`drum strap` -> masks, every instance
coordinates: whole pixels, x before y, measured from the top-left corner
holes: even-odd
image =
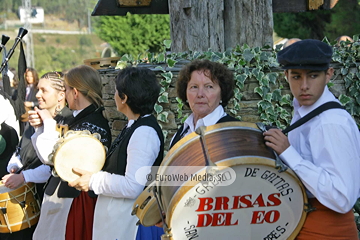
[[[300,126],[308,121],[314,117],[318,115],[324,111],[335,108],[345,109],[344,108],[341,104],[337,102],[332,101],[323,104],[312,111],[303,117],[301,118],[293,124],[288,127],[282,131],[285,134]]]

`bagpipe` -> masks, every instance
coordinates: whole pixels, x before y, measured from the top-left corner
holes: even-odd
[[[23,53],[22,44],[21,46],[19,60],[19,76],[20,80],[18,88],[18,96],[16,100],[13,100],[11,97],[10,81],[7,75],[8,62],[12,56],[17,45],[21,42],[22,38],[26,35],[28,31],[24,28],[20,28],[17,36],[13,45],[11,49],[7,53],[5,46],[8,41],[9,41],[10,37],[3,35],[2,36],[0,47],[0,51],[3,51],[3,56],[2,63],[0,69],[0,73],[2,73],[3,79],[2,77],[3,87],[0,91],[0,93],[4,98],[4,99],[9,101],[13,108],[16,119],[19,119],[21,115],[25,112],[24,104],[25,92],[25,84],[24,75],[26,68],[26,64],[25,57]],[[13,152],[15,151],[18,140],[14,141],[15,137],[17,140],[19,133],[17,133],[13,126],[10,126],[4,122],[1,122],[0,135],[2,136],[2,140],[0,142],[0,150],[4,149],[0,154],[0,158],[1,162],[7,162],[10,158]],[[22,61],[20,61],[20,57],[23,57]]]
[[[15,49],[24,36],[28,33],[28,30],[24,28],[20,27],[22,28],[19,28],[18,34],[12,47],[6,55],[5,60],[4,58],[0,68],[0,72],[4,72],[3,71],[7,66],[8,62],[12,56],[14,52]],[[5,48],[5,44],[7,43],[10,38],[8,36],[4,35],[2,35],[2,43],[0,47],[0,51],[3,49],[1,48]]]

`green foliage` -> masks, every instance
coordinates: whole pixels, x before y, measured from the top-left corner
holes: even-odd
[[[95,30],[98,36],[105,41],[108,42],[119,55],[130,54],[134,56],[145,53],[145,51],[156,53],[163,50],[163,41],[170,38],[169,15],[133,15],[129,13],[125,16],[101,16],[95,25]]]
[[[149,58],[146,64],[157,65],[154,69],[161,72],[160,82],[162,89],[155,108],[157,119],[161,122],[167,122],[168,114],[161,105],[169,103],[167,91],[172,81],[173,75],[173,71],[179,71],[179,67],[183,64],[195,59],[207,59],[221,63],[233,70],[236,84],[234,97],[230,100],[227,110],[241,120],[240,103],[243,99],[244,87],[246,82],[256,80],[258,86],[254,88],[254,93],[258,94],[262,99],[257,103],[259,117],[264,123],[284,128],[290,124],[292,107],[292,97],[283,91],[284,76],[283,71],[278,68],[278,64],[276,60],[276,54],[280,49],[259,48],[261,47],[251,48],[246,45],[236,47],[225,52],[214,52],[210,50],[203,52],[192,51],[179,53],[166,53],[169,42],[164,40],[164,48],[162,53],[158,54],[154,54],[148,53]],[[346,94],[342,94],[339,99],[346,108],[359,124],[360,121],[360,41],[350,44],[344,43],[339,47],[334,47],[333,64],[337,64],[341,66],[337,74],[341,74],[345,82]],[[188,116],[183,114],[184,103],[178,98],[176,98],[177,108],[175,111],[177,114],[176,118],[182,123]],[[126,53],[121,59],[123,61],[133,65],[144,64],[142,60]],[[171,67],[169,63],[182,63]],[[355,35],[355,42],[360,38]]]

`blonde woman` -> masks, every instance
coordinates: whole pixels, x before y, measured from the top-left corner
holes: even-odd
[[[7,169],[10,174],[4,176],[2,180],[6,187],[13,189],[20,187],[23,183],[32,182],[36,183],[37,192],[41,203],[43,195],[43,191],[44,183],[50,178],[50,167],[42,164],[36,154],[31,142],[31,137],[34,132],[34,128],[28,124],[15,152],[9,162]],[[59,123],[63,122],[65,118],[72,117],[71,112],[65,105],[65,90],[63,76],[62,72],[48,72],[40,78],[40,80],[37,86],[38,90],[36,96],[40,108],[45,109],[52,113],[52,117]],[[0,239],[31,239],[35,226],[17,232],[5,234],[6,233],[0,234]],[[19,169],[23,169],[20,173],[16,173]]]

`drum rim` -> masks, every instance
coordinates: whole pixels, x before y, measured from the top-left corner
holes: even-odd
[[[152,196],[152,197],[147,204],[142,210],[137,209],[137,211],[135,215],[137,216],[141,224],[146,227],[155,225],[158,221],[151,225],[144,225],[142,220],[148,217],[146,215],[149,210],[150,209],[155,207],[159,211],[160,211],[157,204],[155,196],[154,197],[153,192],[148,190],[151,187],[156,187],[156,182],[154,181],[148,185],[136,199],[133,205],[132,210],[134,210],[135,209],[137,205],[141,205],[143,201],[145,201],[148,196]],[[144,192],[148,192],[148,194],[143,194]],[[142,200],[142,202],[138,202],[141,200]],[[160,215],[160,219],[161,221],[161,217]],[[142,197],[141,199],[139,198]]]
[[[262,163],[263,165],[275,168],[275,161],[269,158],[256,156],[243,156],[239,157],[235,157],[224,159],[215,163],[219,166],[225,166],[230,167],[239,165],[256,164]],[[287,167],[287,170],[283,172],[290,176],[290,177],[294,178],[300,188],[303,197],[303,201],[304,209],[298,223],[293,232],[289,235],[288,239],[294,239],[300,231],[305,221],[307,214],[305,207],[308,202],[304,185],[303,184],[294,171]],[[180,200],[184,197],[185,194],[193,188],[192,186],[180,186],[175,192],[172,197],[169,204],[168,203],[165,210],[166,214],[166,218],[165,220],[169,228],[171,229],[171,219],[173,215],[175,209]],[[205,173],[205,165],[203,169],[198,174]],[[161,194],[161,187],[159,187],[159,194]],[[192,181],[196,184],[201,181]],[[230,163],[236,163],[234,164],[228,164]],[[171,216],[169,213],[170,210]]]
[[[255,123],[247,122],[235,121],[231,121],[233,122],[229,122],[219,123],[214,125],[208,126],[205,129],[205,135],[214,133],[219,131],[235,129],[245,129],[252,130],[257,132],[261,132],[261,130],[257,127]],[[197,133],[193,132],[178,141],[168,152],[161,163],[159,170],[163,166],[167,166],[175,159],[178,152],[179,152],[188,145],[195,141],[198,141],[200,137]]]
[[[100,154],[102,155],[101,160],[102,163],[98,165],[100,166],[98,171],[100,171],[105,163],[106,157],[106,151],[102,143],[95,137],[90,133],[90,135],[85,134],[81,134],[89,130],[86,130],[82,131],[73,131],[74,133],[67,138],[60,138],[56,144],[60,143],[60,145],[53,154],[53,162],[54,168],[59,177],[63,180],[69,182],[73,181],[76,179],[66,177],[70,174],[63,175],[63,170],[61,169],[59,173],[59,164],[60,164],[56,159],[58,154],[62,147],[63,146],[69,142],[79,138],[88,138],[93,139],[100,144],[102,144],[98,146],[101,146],[101,150]]]

